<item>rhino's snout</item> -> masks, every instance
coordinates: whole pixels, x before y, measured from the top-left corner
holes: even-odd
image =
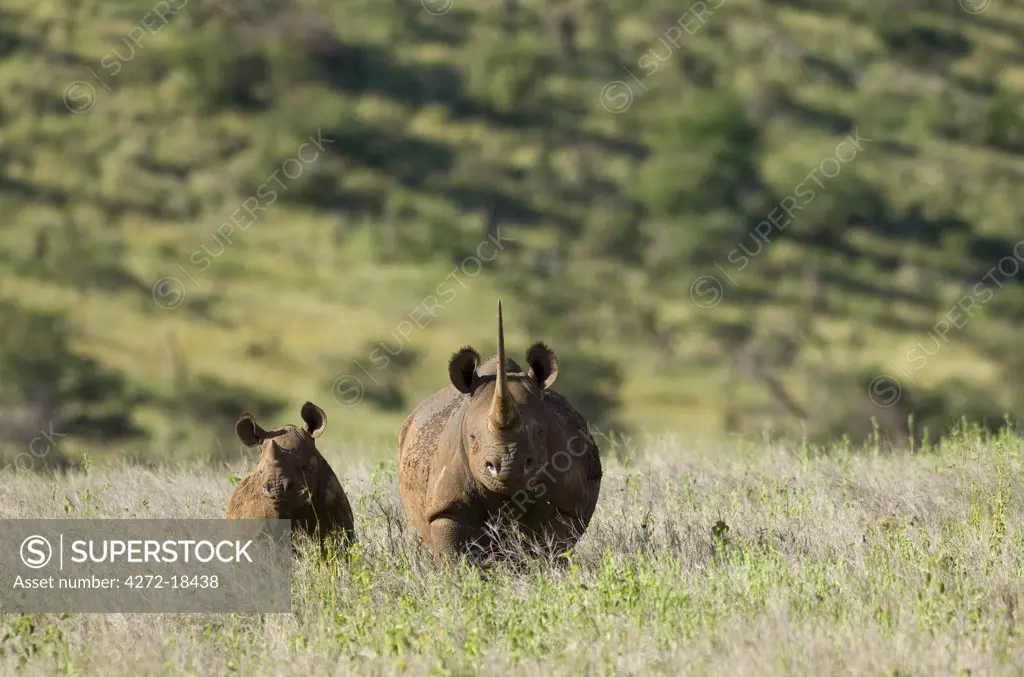
[[[526,454],[520,453],[497,455],[491,457],[484,462],[484,470],[487,475],[496,480],[505,482],[522,478],[528,477],[536,471],[537,465],[535,455],[531,453]]]

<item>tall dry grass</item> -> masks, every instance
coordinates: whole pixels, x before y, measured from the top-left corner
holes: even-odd
[[[466,675],[485,673],[572,675],[695,674],[718,675],[1019,675],[1024,659],[1020,604],[1024,597],[1024,518],[1022,441],[1010,434],[994,439],[964,433],[928,454],[878,455],[835,448],[827,454],[762,444],[738,444],[730,448],[696,449],[667,438],[651,444],[628,464],[608,462],[598,512],[567,567],[538,561],[525,571],[499,568],[485,578],[472,567],[441,567],[425,552],[401,511],[392,463],[360,467],[342,479],[356,511],[359,544],[349,561],[323,567],[308,559],[297,561],[293,579],[294,613],[270,615],[3,615],[0,619],[0,675],[272,675],[298,677],[359,674]],[[124,466],[58,477],[7,474],[0,476],[0,518],[220,517],[232,488],[227,477],[244,469],[169,468],[159,471]]]

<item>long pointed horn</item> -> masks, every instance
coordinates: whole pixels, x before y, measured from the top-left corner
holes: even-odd
[[[490,427],[494,430],[507,430],[515,427],[519,422],[519,413],[509,391],[506,370],[506,356],[504,342],[502,308],[500,300],[498,301],[498,311],[497,370],[496,384],[489,417]]]

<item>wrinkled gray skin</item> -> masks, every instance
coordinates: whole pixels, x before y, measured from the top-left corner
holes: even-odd
[[[326,429],[324,410],[307,401],[300,411],[305,425],[301,428],[289,424],[275,430],[265,431],[247,412],[239,418],[235,425],[237,437],[248,447],[260,445],[261,453],[255,470],[240,481],[227,506],[227,519],[291,519],[292,527],[315,537],[323,549],[325,537],[338,534],[350,542],[355,542],[353,514],[348,499],[331,467],[316,448],[315,440]]]
[[[527,352],[528,372],[505,355],[500,301],[498,307],[498,355],[482,362],[477,351],[467,346],[452,356],[449,365],[450,385],[430,396],[411,413],[400,430],[399,486],[402,503],[413,525],[432,551],[439,554],[467,553],[474,545],[486,553],[493,540],[486,526],[500,513],[517,521],[520,531],[549,554],[562,554],[574,545],[587,529],[597,503],[602,472],[598,449],[582,416],[562,396],[549,389],[558,373],[557,358],[547,346],[536,342]],[[503,373],[496,367],[504,361]]]

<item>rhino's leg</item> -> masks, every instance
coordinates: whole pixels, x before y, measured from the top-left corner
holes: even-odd
[[[464,520],[458,519],[448,515],[443,515],[434,519],[430,524],[431,538],[435,550],[441,554],[449,554],[455,556],[466,553],[473,542],[481,536],[481,531]]]
[[[577,544],[587,530],[588,522],[577,513],[556,509],[554,520],[554,537],[553,542],[555,555],[563,555]]]

